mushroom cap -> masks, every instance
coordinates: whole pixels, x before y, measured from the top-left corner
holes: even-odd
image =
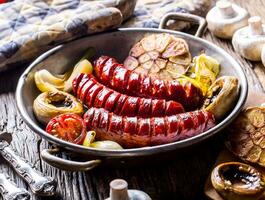
[[[229,162],[220,164],[213,169],[211,176],[211,181],[213,185],[217,192],[221,194],[225,199],[237,200],[238,199],[257,199],[263,194],[264,190],[262,177],[258,170],[251,166],[250,165],[238,162]]]
[[[233,8],[235,14],[230,16],[231,17],[224,17],[220,10],[220,8],[216,6],[211,9],[208,13],[206,17],[207,22],[208,24],[208,28],[215,36],[226,39],[231,39],[236,30],[237,30],[245,26],[247,26],[248,22],[248,20],[247,22],[249,16],[248,12],[244,9],[240,7],[235,4],[232,4],[232,10]]]
[[[233,46],[236,52],[237,52],[242,56],[247,59],[253,61],[260,61],[261,59],[261,54],[263,45],[264,47],[265,41],[265,34],[261,35],[251,35],[251,31],[249,26],[247,26],[238,30],[237,30],[233,36],[232,41]],[[263,32],[265,32],[265,25],[262,25]]]

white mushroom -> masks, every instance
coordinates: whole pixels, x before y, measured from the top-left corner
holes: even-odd
[[[263,25],[262,24],[261,19],[259,16],[255,16],[248,19],[249,26],[247,26],[236,31],[233,37],[232,41],[234,49],[242,56],[247,59],[253,61],[260,61],[261,59],[261,54],[263,45],[264,47],[265,41],[265,26]]]
[[[261,58],[264,68],[265,66],[265,45],[263,45],[261,54]],[[265,102],[264,105],[265,107]]]
[[[208,24],[208,28],[215,36],[226,39],[231,39],[235,31],[247,25],[247,20],[249,16],[248,12],[244,9],[240,7],[225,0],[221,0],[216,3],[216,6],[211,9],[208,13],[206,17],[207,22]]]
[[[133,189],[134,190],[128,189],[128,184],[125,180],[121,179],[115,179],[110,182],[110,197],[105,200],[151,200],[150,196],[149,195],[142,191]]]

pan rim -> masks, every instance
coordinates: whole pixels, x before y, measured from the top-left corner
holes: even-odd
[[[104,32],[99,34],[106,34],[116,32],[135,32],[139,31],[156,33],[167,33],[182,36],[186,39],[190,38],[204,44],[209,45],[217,50],[227,57],[234,66],[240,78],[241,85],[240,86],[240,93],[236,104],[232,111],[220,122],[212,128],[200,134],[193,137],[170,143],[155,146],[136,148],[127,149],[119,150],[109,150],[95,149],[90,147],[86,147],[68,142],[60,139],[47,133],[37,124],[31,119],[26,110],[23,104],[22,95],[22,89],[26,78],[33,68],[38,64],[70,43],[76,41],[83,39],[85,37],[74,40],[68,43],[59,45],[47,51],[41,55],[30,64],[22,74],[19,79],[16,90],[15,96],[17,105],[19,112],[22,117],[23,121],[30,127],[30,129],[48,141],[66,149],[74,151],[80,153],[98,156],[125,157],[138,155],[136,156],[142,156],[174,150],[186,147],[202,141],[214,135],[224,128],[235,119],[242,109],[247,99],[248,87],[247,79],[243,69],[236,61],[232,56],[228,54],[225,50],[206,40],[198,37],[177,31],[149,28],[120,28],[120,29]]]

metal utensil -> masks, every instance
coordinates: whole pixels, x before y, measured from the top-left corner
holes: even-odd
[[[45,176],[35,168],[31,166],[28,162],[21,158],[9,147],[9,143],[10,143],[12,139],[12,135],[10,133],[4,132],[0,134],[0,153],[2,156],[14,169],[29,185],[33,193],[37,195],[44,196],[50,196],[54,194],[56,188],[56,184],[55,180],[51,177],[47,177]]]
[[[31,196],[29,193],[29,192],[22,188],[18,188],[15,184],[15,183],[10,180],[10,178],[1,173],[0,174],[0,194],[2,195],[3,199],[4,200],[28,200],[32,197]]]

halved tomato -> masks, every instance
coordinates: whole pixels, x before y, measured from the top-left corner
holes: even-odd
[[[86,135],[86,128],[84,120],[78,115],[76,114],[69,113],[65,114],[62,114],[55,117],[50,120],[46,127],[46,132],[59,138],[76,144],[82,144]]]

